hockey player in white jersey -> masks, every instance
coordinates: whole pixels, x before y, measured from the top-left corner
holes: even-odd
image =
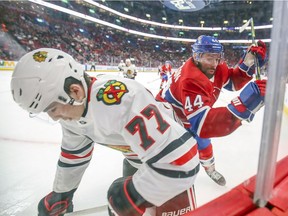
[[[103,75],[98,77],[89,77],[81,66],[69,55],[59,50],[47,48],[42,48],[28,53],[20,59],[12,75],[11,84],[11,89],[14,101],[21,107],[30,113],[38,114],[45,111],[53,120],[59,120],[63,131],[63,136],[61,146],[61,153],[59,159],[52,192],[41,199],[38,205],[38,216],[56,216],[73,211],[73,196],[79,185],[82,177],[92,157],[94,143],[103,145],[122,151],[129,161],[140,162],[137,171],[132,176],[120,178],[114,181],[107,192],[107,196],[109,208],[109,215],[132,216],[144,215],[156,206],[160,206],[193,186],[195,178],[199,170],[199,161],[196,142],[186,130],[165,113],[165,108],[163,104],[156,102],[152,94],[140,84],[132,80],[114,76]],[[154,213],[149,213],[150,216],[155,215]]]
[[[118,65],[118,70],[119,72],[123,72],[123,69],[125,66],[126,65],[122,59]]]
[[[135,78],[137,75],[137,70],[135,64],[132,64],[131,59],[126,59],[125,62],[125,66],[123,68],[123,75],[125,78],[134,79],[135,79]]]

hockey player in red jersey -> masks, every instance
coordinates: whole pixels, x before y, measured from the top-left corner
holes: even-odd
[[[193,56],[172,75],[165,88],[158,93],[157,100],[169,102],[172,106],[184,125],[194,136],[198,142],[198,146],[200,161],[206,172],[210,178],[220,185],[226,185],[226,180],[215,168],[215,164],[212,146],[210,138],[225,136],[231,133],[238,128],[243,120],[250,122],[253,118],[255,113],[263,106],[264,96],[266,85],[266,80],[258,80],[251,82],[245,87],[244,86],[251,80],[255,72],[254,59],[255,54],[262,67],[266,58],[266,45],[262,41],[258,41],[258,46],[250,46],[245,54],[240,61],[238,66],[234,68],[229,68],[225,62],[221,61],[223,54],[223,47],[216,38],[209,36],[201,35],[192,46]],[[228,106],[215,108],[212,107],[218,98],[222,88],[232,91],[239,90],[244,88],[238,97],[231,101]]]
[[[19,60],[12,75],[11,84],[11,89],[14,101],[27,112],[37,114],[45,111],[54,120],[58,120],[61,125],[63,134],[60,153],[53,187],[53,191],[40,200],[38,207],[38,216],[59,216],[73,211],[73,196],[81,181],[82,177],[92,158],[94,144],[100,144],[115,149],[120,150],[129,161],[138,163],[137,169],[132,175],[128,174],[112,183],[107,193],[109,215],[130,216],[139,216],[145,214],[151,216],[156,215],[154,206],[160,206],[187,190],[193,189],[193,185],[199,169],[199,159],[196,141],[191,134],[175,121],[169,114],[168,108],[162,103],[157,102],[152,94],[142,85],[136,81],[117,76],[103,75],[91,78],[84,72],[84,68],[69,55],[59,50],[42,48],[28,53]]]
[[[166,61],[164,65],[162,65],[160,72],[161,83],[160,84],[160,89],[162,89],[165,82],[166,83],[167,81],[169,76],[171,76],[172,70],[171,62],[170,61]]]

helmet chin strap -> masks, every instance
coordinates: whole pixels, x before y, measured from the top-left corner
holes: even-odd
[[[83,98],[81,102],[76,101],[74,98],[71,98],[69,102],[68,103],[68,104],[77,106],[85,104],[83,105],[86,106],[86,104],[87,98],[85,98],[87,97]]]

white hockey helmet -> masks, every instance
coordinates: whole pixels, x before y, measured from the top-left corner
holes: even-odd
[[[11,91],[15,102],[26,111],[36,114],[42,112],[53,102],[59,102],[65,104],[69,103],[73,104],[74,100],[65,92],[64,87],[65,79],[69,77],[73,77],[81,82],[86,91],[87,85],[84,78],[84,70],[82,66],[74,60],[72,56],[60,50],[49,48],[40,48],[24,55],[18,62],[12,75],[11,84]]]
[[[125,63],[130,65],[131,63],[131,59],[129,58],[125,60]]]

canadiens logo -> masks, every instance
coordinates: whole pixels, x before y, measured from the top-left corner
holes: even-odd
[[[125,93],[129,92],[125,84],[119,81],[115,80],[110,80],[104,85],[105,87],[106,88],[101,88],[98,92],[96,96],[97,100],[99,101],[103,101],[105,104],[110,105],[119,104],[121,103],[121,99]]]
[[[44,62],[46,60],[48,52],[44,51],[38,51],[40,52],[36,52],[33,56],[33,59],[38,62]]]

